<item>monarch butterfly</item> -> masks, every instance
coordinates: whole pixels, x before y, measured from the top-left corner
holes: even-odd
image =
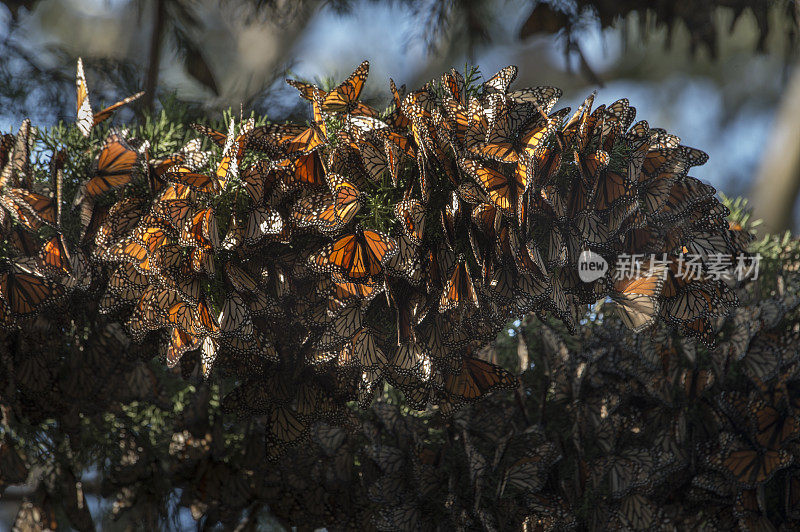
[[[244,155],[244,151],[248,136],[253,127],[254,120],[250,119],[242,123],[238,136],[234,134],[235,128],[233,119],[231,119],[223,150],[222,158],[216,170],[216,177],[219,184],[220,188],[224,188],[229,178],[234,178],[238,176],[238,169]]]
[[[254,128],[254,123],[253,119],[246,120],[240,125],[238,135],[235,133],[236,129],[234,121],[232,117],[228,125],[228,130],[227,134],[201,124],[194,123],[190,124],[192,128],[210,138],[214,143],[223,148],[222,158],[215,173],[220,188],[224,187],[228,175],[234,176],[238,175],[238,167],[244,155],[244,152]]]
[[[387,235],[371,230],[364,230],[358,225],[354,233],[343,236],[335,242],[327,246],[311,257],[310,264],[313,269],[321,273],[339,272],[349,279],[358,281],[368,278],[373,278],[383,272],[384,265],[393,255],[397,253],[398,245],[396,241]]]
[[[225,273],[228,280],[237,291],[249,294],[255,294],[259,289],[259,285],[255,278],[246,270],[242,267],[228,260],[225,265]]]
[[[394,108],[385,119],[385,122],[394,129],[401,131],[407,129],[410,123],[409,119],[404,113],[402,109],[402,102],[405,91],[405,86],[403,85],[399,91],[397,88],[394,81],[390,78],[390,88],[393,98]]]
[[[469,269],[462,255],[445,285],[439,303],[439,312],[445,312],[457,308],[463,308],[470,304],[476,308],[479,307],[477,295],[469,272]]]
[[[556,148],[543,146],[535,152],[533,156],[535,163],[535,182],[537,186],[543,188],[549,186],[557,173],[561,165],[562,157],[561,152]]]
[[[218,180],[212,176],[180,169],[176,171],[174,168],[164,174],[163,177],[166,181],[175,183],[179,185],[198,192],[209,194],[217,194],[222,191]],[[184,194],[176,194],[176,198],[184,198]]]
[[[630,151],[628,165],[625,174],[630,185],[639,182],[641,177],[641,169],[645,159],[651,148],[652,135],[646,121],[639,121],[625,136],[625,141]]]
[[[413,150],[405,137],[400,137],[406,142],[395,142],[392,138],[393,134],[389,133],[384,136],[384,149],[387,167],[394,186],[398,186],[399,175],[402,155],[404,151],[402,147],[405,143],[407,147],[406,153],[409,150],[414,157]],[[380,132],[377,134],[380,136]]]
[[[209,245],[201,245],[191,249],[188,256],[188,260],[193,271],[199,273],[205,272],[212,276],[214,275],[215,269],[215,265],[213,247]]]
[[[542,114],[548,114],[563,93],[560,89],[548,86],[538,86],[540,87],[526,88],[508,92],[507,96],[515,102],[525,104],[531,104]]]
[[[649,485],[653,479],[650,475],[653,469],[653,457],[648,449],[628,449],[619,454],[604,457],[599,461],[597,470],[602,477],[607,476],[610,485],[612,497],[617,498],[623,497],[636,488]]]
[[[255,164],[251,165],[246,169],[241,178],[247,192],[255,205],[266,199],[271,200],[276,192],[284,192],[280,182],[286,180],[286,170],[283,168],[275,168],[267,161],[260,161]]]
[[[159,201],[153,204],[150,211],[151,215],[160,221],[168,224],[174,229],[179,231],[182,230],[193,213],[196,203],[189,199],[171,199]]]
[[[435,302],[434,298],[429,296],[411,287],[405,287],[401,284],[387,285],[388,290],[388,295],[395,309],[398,338],[397,345],[401,345],[417,339],[415,327],[417,326],[424,320],[428,313],[432,302]]]
[[[467,106],[468,96],[466,89],[466,84],[463,75],[455,69],[452,68],[449,73],[443,74],[441,79],[442,85],[447,92],[448,96],[453,100],[463,106]]]
[[[228,138],[227,134],[213,129],[207,126],[201,124],[193,123],[192,122],[191,127],[195,130],[211,139],[212,141],[220,147],[224,146]]]
[[[146,287],[126,324],[131,337],[135,342],[140,343],[149,332],[164,328],[174,327],[180,320],[181,326],[190,329],[190,334],[199,332],[191,325],[194,318],[191,314],[192,309],[182,301],[179,293],[171,289],[161,288],[151,284]]]
[[[50,226],[56,226],[57,222],[56,217],[56,207],[52,199],[40,194],[23,189],[12,188],[4,193],[0,198],[0,203],[11,215],[15,220],[19,222],[22,226],[31,231],[36,231],[43,223]]]
[[[535,158],[538,154],[542,153],[546,146],[545,143],[558,128],[567,112],[565,108],[551,115],[540,118],[542,119],[532,121],[519,132],[519,141],[525,154]]]
[[[452,192],[450,202],[447,203],[441,211],[441,222],[444,235],[444,239],[450,249],[453,249],[457,242],[456,235],[462,232],[466,221],[459,197],[455,192]]]
[[[145,211],[146,203],[140,198],[125,198],[115,203],[107,212],[106,217],[98,216],[96,220],[93,214],[91,222],[98,224],[94,238],[96,255],[102,255],[108,247],[132,230],[138,223]],[[84,239],[91,236],[91,226],[88,226]],[[102,209],[97,211],[102,214]]]
[[[560,133],[561,139],[561,143],[564,147],[571,146],[574,140],[576,143],[575,151],[582,152],[589,140],[594,124],[590,120],[591,107],[597,92],[593,91],[578,108],[569,120],[564,124]]]
[[[520,157],[517,149],[517,132],[530,117],[530,110],[527,106],[515,104],[507,98],[495,97],[493,102],[494,108],[494,117],[485,140],[482,144],[468,147],[471,152],[505,163],[516,163]]]
[[[431,119],[433,110],[435,106],[435,96],[429,89],[427,85],[421,89],[407,94],[400,104],[404,112],[409,118],[411,122],[410,126],[414,127],[414,120],[419,124],[420,119]]]
[[[337,274],[332,274],[334,281],[334,286],[333,293],[329,301],[329,311],[337,311],[342,307],[353,301],[370,301],[382,291],[383,286],[376,282],[353,283],[341,278],[337,278]]]
[[[776,472],[789,466],[793,461],[792,455],[786,450],[771,450],[763,451],[750,449],[745,446],[731,433],[724,432],[719,435],[720,449],[705,459],[711,466],[725,474],[743,488],[752,489],[769,481]]]
[[[625,218],[631,211],[625,207],[631,205],[634,201],[632,191],[628,184],[627,179],[624,175],[609,170],[602,174],[600,177],[593,203],[596,210],[601,211],[611,211],[609,224],[612,229],[616,229],[621,226]]]
[[[31,232],[19,226],[14,226],[4,233],[9,249],[12,253],[26,257],[34,256],[38,251],[40,246],[38,240],[34,238]]]
[[[75,207],[85,199],[93,201],[100,196],[110,191],[131,183],[138,175],[138,167],[141,157],[140,153],[132,148],[122,136],[116,133],[112,133],[105,139],[104,146],[94,164],[94,177],[84,184],[73,203]]]
[[[388,364],[386,356],[375,340],[375,336],[368,327],[363,327],[353,336],[352,343],[352,355],[359,368],[364,369],[382,370]]]
[[[645,183],[652,180],[660,178],[675,180],[683,177],[688,170],[687,166],[680,156],[679,146],[673,147],[660,147],[656,146],[651,148],[645,155],[641,167],[641,171],[637,174],[639,183]]]
[[[511,228],[508,231],[508,251],[513,257],[514,263],[518,271],[523,274],[528,274],[545,275],[547,270],[542,257],[534,241],[531,240],[522,245],[518,233],[515,229]]]
[[[491,202],[507,216],[515,216],[524,191],[525,184],[521,182],[516,174],[509,177],[499,171],[469,159],[462,159],[459,164],[469,175],[475,179],[488,195]]]
[[[495,93],[495,92],[504,94],[507,92],[510,85],[516,78],[518,70],[516,66],[510,65],[499,71],[489,79],[484,82],[481,87],[484,95]]]
[[[689,214],[694,207],[704,202],[713,197],[716,192],[714,188],[693,177],[688,176],[676,182],[672,185],[668,196],[658,210],[659,215],[664,217],[669,220],[677,220],[685,215]]]
[[[309,130],[301,124],[284,123],[286,124],[268,124],[263,126],[255,127],[248,136],[245,145],[246,148],[265,152],[272,159],[282,158],[287,156],[287,151],[283,145]]]
[[[713,349],[716,343],[715,336],[715,331],[713,325],[708,317],[701,317],[686,323],[680,324],[679,329],[681,335],[696,338],[705,346],[709,349]]]
[[[145,92],[139,92],[105,108],[97,113],[93,113],[90,103],[87,85],[83,66],[82,59],[78,57],[76,79],[77,101],[77,127],[86,138],[90,135],[92,128],[101,122],[109,118],[116,109],[141,97]]]
[[[717,314],[726,312],[723,299],[718,296],[719,288],[707,283],[691,282],[677,293],[671,281],[664,294],[665,298],[663,309],[664,313],[672,320],[685,323],[704,316]],[[671,270],[670,280],[674,274]]]
[[[60,285],[50,282],[30,268],[21,263],[13,264],[8,270],[0,274],[0,298],[10,315],[1,320],[6,323],[13,320],[13,317],[23,317],[35,314],[42,306],[51,302],[64,294],[64,290]]]
[[[174,167],[182,167],[189,171],[195,171],[201,168],[207,164],[209,157],[209,153],[200,150],[201,146],[200,139],[192,139],[178,151],[167,156],[154,159],[150,163],[153,172],[159,177]]]
[[[755,438],[759,445],[767,449],[776,450],[783,448],[787,442],[797,438],[800,433],[800,422],[796,416],[781,414],[776,408],[760,402],[758,410],[755,413]]]
[[[326,132],[326,128],[321,109],[322,102],[316,97],[312,102],[313,112],[313,121],[308,128],[296,135],[282,142],[281,146],[287,155],[303,154],[307,154],[316,149],[327,141]]]
[[[514,389],[519,383],[514,375],[500,367],[480,359],[464,355],[462,359],[460,370],[454,374],[444,373],[442,389],[448,401],[457,405],[466,402],[474,402],[489,393],[498,389]]]
[[[296,80],[285,79],[285,82],[299,91],[301,96],[305,99],[313,102],[315,98],[324,98],[327,94],[327,92],[318,88],[317,86]]]
[[[368,73],[368,62],[364,61],[348,79],[330,93],[322,90],[315,86],[310,84],[295,80],[285,79],[286,83],[298,90],[303,98],[312,102],[318,98],[322,100],[321,110],[325,112],[345,112],[348,114],[378,118],[379,113],[366,104],[356,101]],[[347,100],[347,106],[340,109],[335,108],[337,104]],[[329,101],[327,99],[331,94],[335,93],[340,88],[340,93]],[[353,92],[357,86],[359,92],[351,99]],[[367,64],[366,71],[362,70],[365,62]],[[349,111],[344,109],[351,107]],[[363,73],[363,79],[360,78]]]
[[[184,332],[190,335],[197,335],[201,332],[197,328],[198,318],[196,306],[186,301],[177,301],[168,307],[165,311],[166,317],[166,324],[172,325]]]
[[[412,375],[418,380],[428,382],[430,378],[432,369],[432,363],[429,353],[423,344],[415,341],[412,341],[406,344],[402,344],[398,347],[390,361],[390,365],[397,370],[392,375]],[[404,378],[398,382],[399,387],[403,388]]]
[[[489,128],[488,121],[483,113],[470,113],[466,107],[453,100],[445,100],[445,114],[449,118],[451,135],[461,148],[477,148],[484,142],[486,133]]]
[[[322,110],[328,112],[335,112],[350,113],[356,108],[357,100],[360,95],[369,72],[369,62],[364,60],[356,69],[343,83],[326,94],[322,102]]]
[[[0,167],[0,191],[5,189],[7,185],[16,186],[23,186],[29,189],[33,186],[30,161],[30,152],[32,147],[31,124],[30,119],[24,119],[16,136],[8,135],[2,137],[0,159],[6,159]]]
[[[363,202],[363,195],[356,186],[338,174],[329,173],[326,177],[333,192],[335,215],[340,227],[348,224],[361,209]]]
[[[247,413],[261,415],[267,412],[276,399],[282,402],[286,402],[289,391],[276,376],[268,380],[266,384],[259,378],[250,378],[235,388],[223,398],[222,407],[226,413],[237,413],[241,415]]]
[[[661,526],[665,527],[669,525],[669,520],[664,518],[663,513],[650,499],[639,493],[630,493],[621,499],[616,513],[609,521],[607,526],[612,529],[648,530]]]
[[[122,306],[138,301],[141,297],[144,291],[150,283],[146,276],[142,274],[130,263],[125,263],[116,269],[110,276],[106,286],[106,292],[100,302],[100,310],[104,313],[110,313]]]
[[[636,108],[630,106],[630,101],[626,98],[621,98],[608,106],[604,114],[606,119],[603,128],[603,136],[608,135],[608,130],[611,128],[618,130],[619,134],[623,133],[628,130],[635,118],[636,114]]]
[[[443,287],[447,280],[448,275],[452,272],[456,265],[458,258],[448,244],[440,240],[434,245],[429,247],[427,254],[429,272],[427,278],[427,288],[430,293]]]
[[[600,173],[608,167],[610,161],[610,157],[608,153],[602,150],[598,150],[592,153],[582,155],[577,152],[574,152],[575,161],[578,167],[584,183],[590,190],[596,190],[600,177]]]
[[[292,217],[298,227],[314,227],[323,233],[332,233],[338,231],[341,227],[340,221],[336,215],[336,210],[335,201],[333,195],[327,192],[318,192],[303,196],[294,205],[292,211]]]
[[[317,152],[313,152],[306,155],[302,155],[293,161],[286,160],[281,163],[288,172],[283,175],[287,186],[291,187],[295,187],[299,185],[314,186],[320,186],[325,184],[325,170]]]
[[[13,153],[12,147],[14,146],[15,140],[15,136],[11,134],[2,134],[0,137],[0,177],[0,187],[0,191],[5,186],[7,178],[5,176],[7,166]],[[8,169],[8,176],[10,177],[11,166],[9,164]]]
[[[59,276],[70,275],[72,271],[68,253],[63,243],[63,239],[59,236],[55,236],[41,247],[39,254],[39,264],[41,271],[48,275]]]
[[[180,231],[178,241],[180,245],[188,247],[197,247],[210,246],[214,248],[218,248],[220,244],[216,219],[213,207],[209,207],[195,212],[186,220]]]
[[[372,117],[354,116],[347,115],[345,123],[345,132],[352,134],[373,134],[379,131],[387,132],[391,132],[387,123],[377,118]]]
[[[397,237],[397,252],[393,256],[389,258],[385,265],[387,272],[391,275],[403,278],[413,285],[417,286],[422,283],[424,272],[422,268],[423,264],[423,258],[419,247],[415,245],[407,235],[404,233]]]
[[[165,355],[167,367],[172,368],[178,364],[185,353],[200,348],[201,339],[193,336],[176,327],[171,330],[168,347]]]
[[[404,233],[412,244],[417,245],[421,245],[424,232],[426,214],[424,206],[417,199],[407,198],[395,205],[395,215],[401,223]]]
[[[146,274],[149,267],[146,262],[149,256],[160,247],[168,244],[170,235],[167,228],[155,225],[151,227],[137,227],[129,236],[106,249],[103,254],[103,260],[111,262],[129,262],[135,265],[141,272]]]
[[[524,457],[516,461],[507,468],[503,475],[503,479],[499,488],[501,497],[507,486],[511,486],[523,492],[532,492],[539,491],[544,485],[547,479],[547,471],[549,468],[558,457],[558,453],[553,444],[546,443],[536,449],[534,455]]]
[[[367,172],[368,176],[374,181],[379,181],[383,175],[389,168],[389,163],[386,152],[388,141],[382,139],[378,137],[373,133],[366,134],[359,131],[355,131],[351,134],[343,135],[347,138],[351,138],[350,143],[357,148],[360,154],[362,163]],[[391,173],[396,177],[397,168],[394,168]],[[395,165],[400,162],[395,156]]]
[[[622,322],[635,333],[640,332],[654,323],[659,311],[659,299],[664,283],[665,265],[649,263],[642,266],[647,269],[643,272],[624,272],[620,279],[614,283],[609,295],[617,304]]]
[[[271,207],[262,205],[253,208],[249,211],[244,233],[245,240],[248,244],[252,244],[256,243],[266,236],[280,236],[288,228],[279,212]]]
[[[242,339],[253,338],[254,328],[253,323],[247,306],[239,295],[234,292],[229,295],[223,304],[217,321],[219,324],[219,331],[224,335],[235,336]]]
[[[355,335],[363,326],[363,312],[360,305],[351,305],[340,311],[326,328],[316,344],[317,348],[324,350],[339,347],[344,343],[352,339]]]

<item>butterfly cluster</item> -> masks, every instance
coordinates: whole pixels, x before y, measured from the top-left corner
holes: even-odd
[[[438,415],[409,416],[385,396],[360,412],[358,425],[314,424],[309,444],[289,450],[280,463],[252,476],[226,465],[214,491],[192,490],[191,508],[209,507],[220,520],[228,509],[221,485],[235,486],[239,500],[256,491],[269,502],[271,512],[285,526],[329,527],[335,529],[365,528],[380,530],[500,530],[513,529],[566,530],[599,528],[606,530],[793,530],[800,516],[800,469],[796,461],[800,431],[797,312],[799,300],[796,292],[754,301],[719,323],[718,346],[709,350],[660,325],[645,334],[634,335],[615,317],[574,339],[561,324],[528,323],[518,328],[521,343],[527,343],[536,364],[548,368],[545,373],[535,369],[522,373],[522,396],[502,392],[445,417]],[[260,456],[264,439],[249,439],[243,456]],[[248,459],[246,469],[259,467]]]
[[[307,437],[314,422],[342,420],[350,400],[367,406],[384,381],[401,390],[414,409],[435,403],[447,412],[497,389],[517,387],[515,375],[474,355],[512,319],[531,313],[555,315],[573,332],[591,304],[609,298],[627,326],[637,333],[660,321],[710,345],[713,321],[738,303],[723,279],[700,276],[687,280],[679,276],[681,253],[732,256],[741,251],[744,239],[730,229],[713,188],[688,175],[689,169],[706,161],[705,153],[681,145],[677,137],[634,120],[635,109],[623,100],[593,108],[593,94],[571,116],[568,108],[553,110],[562,91],[549,86],[511,90],[517,68],[507,67],[477,87],[455,70],[407,95],[391,84],[393,103],[383,114],[359,100],[370,67],[365,61],[341,84],[328,91],[297,81],[289,82],[313,108],[309,124],[266,124],[231,120],[227,133],[196,124],[199,135],[177,152],[153,156],[150,143],[115,129],[103,139],[88,176],[66,176],[79,185],[70,209],[62,214],[67,152],[51,154],[48,191],[35,179],[30,157],[36,134],[27,120],[16,135],[3,136],[0,222],[7,250],[0,277],[0,323],[10,329],[25,329],[43,312],[52,315],[81,301],[115,332],[161,356],[168,367],[234,378],[239,384],[223,401],[224,410],[247,417],[264,416],[270,420],[270,456]],[[78,65],[78,127],[84,136],[134,96],[93,114],[80,61]],[[578,278],[579,256],[589,250],[613,265],[605,275],[589,283]],[[622,253],[654,258],[639,272],[619,272],[616,265]],[[79,218],[77,235],[64,229],[69,217]]]

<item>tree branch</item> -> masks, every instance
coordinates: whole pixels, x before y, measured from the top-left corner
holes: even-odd
[[[762,231],[779,232],[792,228],[794,208],[800,188],[800,129],[797,124],[800,119],[800,63],[798,63],[784,95],[783,100],[776,114],[776,121],[766,147],[758,174],[751,193],[751,202],[755,218],[763,219]]]
[[[145,94],[143,98],[143,102],[144,106],[147,111],[152,111],[154,107],[155,94],[158,78],[165,17],[165,0],[155,0],[155,9],[148,64],[145,86]]]

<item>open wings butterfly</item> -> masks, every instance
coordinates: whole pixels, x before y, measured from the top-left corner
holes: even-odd
[[[356,227],[355,232],[344,236],[333,242],[311,257],[310,264],[313,269],[322,273],[337,272],[352,280],[364,280],[375,277],[383,272],[384,264],[397,252],[398,246],[397,242],[389,236],[376,231]]]

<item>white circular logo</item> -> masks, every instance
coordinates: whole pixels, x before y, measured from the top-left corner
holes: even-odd
[[[578,262],[578,271],[580,279],[585,283],[592,282],[604,276],[609,267],[607,261],[600,255],[586,249],[580,254]]]

